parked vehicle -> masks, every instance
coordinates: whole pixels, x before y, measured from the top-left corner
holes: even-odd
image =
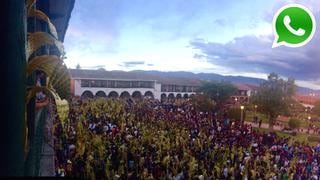
[[[294,129],[288,127],[284,127],[282,130],[283,133],[289,134],[295,136],[297,134],[295,130],[294,132]]]

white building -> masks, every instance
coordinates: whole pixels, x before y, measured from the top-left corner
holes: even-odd
[[[157,99],[172,98],[187,98],[194,94],[195,94],[197,88],[201,82],[195,79],[177,78],[168,77],[168,78],[152,75],[147,74],[140,71],[132,71],[130,72],[120,71],[90,70],[76,69],[70,69],[71,79],[71,91],[72,95],[76,96],[89,97],[121,97],[125,98],[130,97],[141,97],[146,96],[153,97]]]

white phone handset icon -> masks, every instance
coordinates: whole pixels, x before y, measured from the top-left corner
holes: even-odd
[[[285,16],[283,21],[286,28],[293,34],[297,36],[303,36],[305,34],[305,30],[301,28],[300,28],[297,30],[296,30],[290,25],[291,21],[290,17],[287,15]]]

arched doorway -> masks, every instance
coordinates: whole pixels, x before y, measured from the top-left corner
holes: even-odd
[[[183,98],[184,97],[186,100],[188,98],[188,94],[184,94]]]
[[[92,92],[88,90],[87,90],[83,92],[81,96],[83,98],[93,98],[94,96]]]
[[[154,96],[152,92],[150,91],[146,91],[148,92],[145,92],[144,96],[146,97],[153,98],[154,98]]]
[[[115,98],[119,97],[118,93],[114,91],[111,91],[108,96],[110,98]]]
[[[135,98],[137,98],[138,99],[142,97],[142,96],[141,92],[137,91],[136,91],[132,93],[132,97]]]
[[[181,99],[182,97],[182,95],[181,94],[177,94],[176,97],[177,99]]]
[[[105,92],[101,91],[98,91],[95,96],[98,97],[106,97],[106,96]]]
[[[168,95],[168,99],[174,99],[174,95],[175,94],[171,93]]]
[[[120,98],[126,99],[130,98],[130,96],[129,92],[125,91],[120,94]]]

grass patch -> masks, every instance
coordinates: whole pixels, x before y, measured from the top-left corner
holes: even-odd
[[[320,142],[320,137],[318,136],[309,136],[308,139],[309,142],[313,142],[318,143]]]
[[[290,139],[289,143],[292,144],[295,142],[304,143],[308,144],[312,146],[316,146],[320,141],[320,137],[318,136],[306,134],[301,133],[297,133],[297,135],[295,136],[285,133],[281,131],[277,131],[276,130],[272,131],[275,132],[279,137],[284,138],[290,138]],[[253,127],[253,130],[263,133],[267,133],[271,131],[268,129],[262,129]]]
[[[264,114],[257,112],[256,113],[253,111],[246,111],[246,114],[245,121],[250,122],[252,122],[255,115],[260,119],[262,119],[262,123],[269,123],[268,117]],[[300,128],[308,128],[310,123],[307,119],[308,117],[308,115],[304,113],[300,113],[296,119],[297,119],[301,122],[300,124]],[[318,121],[313,122],[313,123],[316,127],[320,127],[320,122]],[[281,121],[281,122],[284,126],[288,126],[288,122]],[[315,118],[314,116],[313,118]]]
[[[310,123],[309,121],[305,120],[300,120],[301,122],[301,127],[308,128]],[[320,122],[313,122],[312,125],[313,123],[316,127],[320,127]]]
[[[269,123],[268,118],[266,115],[261,113],[257,112],[256,113],[251,111],[246,111],[246,114],[245,121],[251,122],[253,121],[253,117],[256,116],[260,119],[262,119],[262,123]]]

